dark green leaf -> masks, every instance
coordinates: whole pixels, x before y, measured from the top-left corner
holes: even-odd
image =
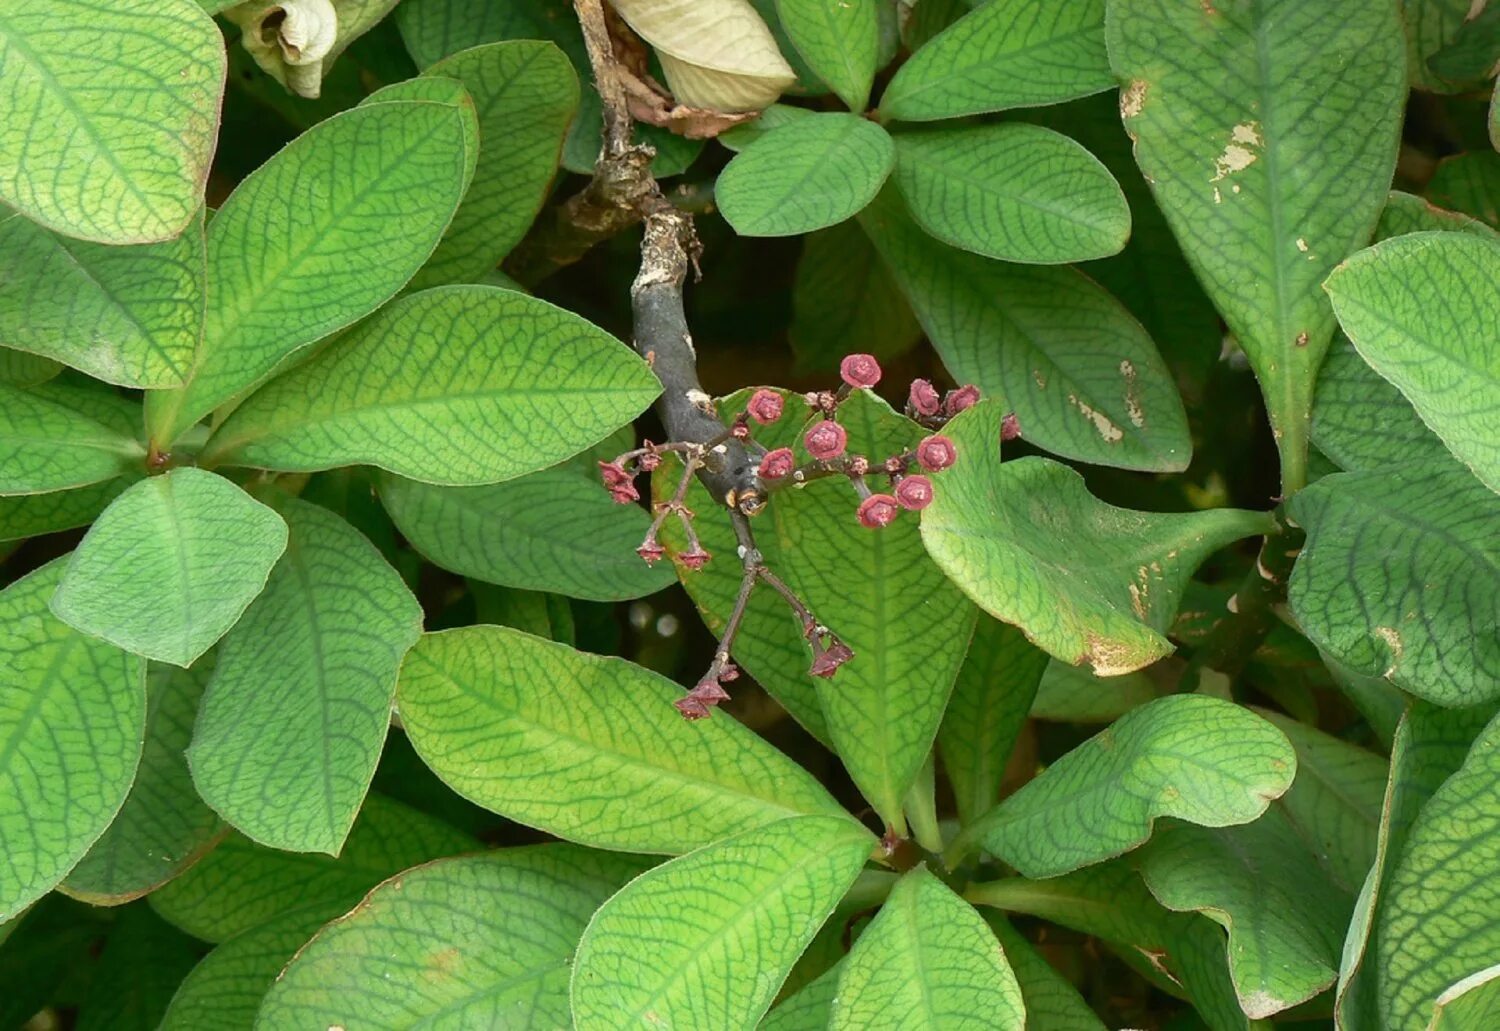
[[[794,314],[788,335],[800,370],[831,373],[854,347],[884,362],[907,352],[920,341],[922,330],[899,287],[866,236],[854,222],[847,222],[807,235],[792,291]]]
[[[97,965],[79,1003],[75,1027],[80,1031],[156,1031],[179,981],[198,960],[198,944],[154,914],[143,902],[126,908],[111,927]]]

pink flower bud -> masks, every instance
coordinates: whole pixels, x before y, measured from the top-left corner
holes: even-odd
[[[956,460],[956,449],[950,438],[942,435],[933,435],[921,440],[916,451],[917,461],[923,468],[931,472],[937,472],[952,466]]]
[[[792,473],[796,464],[794,455],[791,449],[783,447],[768,452],[762,459],[759,467],[758,474],[763,480],[778,480]]]
[[[690,693],[690,696],[696,698],[708,705],[713,706],[730,699],[730,695],[720,684],[716,679],[706,677],[697,683]]]
[[[858,521],[864,526],[870,528],[881,528],[891,523],[897,516],[900,510],[897,499],[888,494],[874,494],[862,501],[857,510]]]
[[[842,361],[840,367],[840,375],[844,382],[852,388],[872,388],[880,381],[882,373],[878,362],[873,355],[857,353],[846,356]]]
[[[1017,415],[1013,411],[1003,416],[1001,427],[1001,442],[1006,442],[1018,439],[1021,435],[1021,429]]]
[[[678,560],[689,569],[695,571],[700,570],[710,560],[711,555],[699,545],[695,545],[687,551],[679,553]]]
[[[732,682],[738,678],[740,673],[737,667],[732,663],[726,663],[720,673],[719,679],[723,683],[727,683]]]
[[[896,500],[901,507],[910,511],[919,511],[926,508],[932,502],[934,495],[933,485],[927,477],[919,475],[910,475],[902,478],[895,488],[894,492]]]
[[[605,486],[612,489],[618,486],[631,483],[631,477],[619,463],[599,461],[598,464],[602,480]]]
[[[950,416],[954,416],[978,403],[981,397],[979,387],[972,385],[964,385],[948,393],[944,402],[946,414]]]
[[[653,565],[664,556],[665,552],[662,546],[655,539],[648,539],[636,549],[636,553],[649,565]]]
[[[650,472],[655,470],[661,463],[661,458],[659,454],[653,451],[648,450],[640,456],[638,461],[639,467],[642,472]]]
[[[933,416],[938,414],[941,409],[941,398],[938,392],[931,382],[925,379],[917,379],[911,383],[909,395],[909,403],[913,411],[922,416]]]
[[[699,699],[690,694],[682,698],[678,699],[673,703],[684,718],[690,721],[694,721],[708,717],[710,713],[710,707]]]
[[[737,422],[730,427],[730,435],[737,440],[745,440],[749,438],[750,432],[748,425],[743,422]]]
[[[783,414],[784,404],[782,396],[775,391],[765,388],[760,388],[755,391],[749,401],[746,410],[750,418],[760,424],[765,425],[778,421]]]
[[[640,494],[631,482],[607,488],[613,501],[618,504],[630,504],[639,500]]]
[[[811,675],[824,678],[831,678],[840,666],[854,658],[853,651],[835,637],[826,650],[817,651],[809,671]]]
[[[847,445],[847,433],[841,425],[834,421],[825,419],[814,424],[804,435],[804,444],[812,457],[819,460],[830,460],[838,457],[844,453]]]
[[[866,475],[869,471],[870,465],[869,459],[862,455],[852,455],[848,461],[848,470],[850,474],[858,476]]]

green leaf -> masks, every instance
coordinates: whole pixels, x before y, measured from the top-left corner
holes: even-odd
[[[837,94],[852,112],[864,112],[877,66],[879,31],[878,0],[851,0],[841,3],[829,3],[824,0],[776,0],[776,8],[784,31],[813,73]]]
[[[1334,330],[1333,314],[1318,285],[1335,265],[1369,239],[1391,183],[1406,94],[1401,51],[1404,44],[1396,6],[1362,0],[1227,0],[1206,8],[1197,0],[1110,0],[1108,35],[1111,61],[1122,84],[1121,109],[1139,164],[1195,271],[1246,353],[1261,383],[1281,456],[1283,483],[1289,493],[1304,484],[1309,417],[1315,378]]]
[[[477,842],[435,818],[373,793],[368,798],[338,858],[281,852],[260,846],[234,833],[192,868],[148,897],[153,908],[172,924],[207,942],[224,941],[301,907],[320,906],[326,914],[319,923],[347,910],[375,885],[402,870],[434,859],[476,850]]]
[[[180,980],[194,964],[198,955],[197,943],[156,916],[147,906],[141,904],[125,908],[110,928],[95,968],[79,1000],[75,1027],[81,1031],[155,1031]]]
[[[46,382],[59,374],[63,368],[60,364],[50,359],[6,347],[0,347],[0,382],[22,388],[29,388]]]
[[[1206,828],[1171,822],[1161,825],[1140,855],[1140,870],[1147,887],[1162,904],[1175,911],[1202,911],[1228,930],[1228,963],[1241,1007],[1253,1019],[1263,1019],[1317,995],[1335,982],[1345,928],[1353,908],[1353,895],[1339,889],[1317,865],[1289,821],[1274,807],[1253,823],[1230,828]]]
[[[1440,439],[1428,428],[1403,394],[1370,366],[1349,341],[1341,336],[1333,345],[1318,376],[1311,428],[1313,445],[1345,471],[1379,473],[1389,468],[1395,455],[1400,461],[1440,466],[1454,465],[1456,461]]]
[[[288,539],[283,519],[224,478],[189,466],[138,482],[118,497],[93,525],[72,556],[50,607],[68,624],[142,656],[184,667],[189,666],[231,628],[264,586]]]
[[[757,1031],[827,1031],[832,1006],[842,971],[842,962],[835,964],[817,978],[778,1003],[757,1026]]]
[[[905,875],[844,962],[828,1026],[831,1031],[888,1026],[915,1029],[972,1029],[976,1031],[1020,1031],[1026,1024],[1020,988],[992,931],[977,912],[922,866]]]
[[[557,166],[564,136],[578,106],[579,82],[566,56],[553,44],[531,40],[494,43],[462,51],[431,66],[423,75],[450,77],[462,83],[474,100],[480,135],[479,161],[468,191],[437,249],[412,282],[415,288],[449,282],[476,280],[496,265],[523,237],[548,194]]]
[[[1456,982],[1493,964],[1500,951],[1500,717],[1496,717],[1479,733],[1461,767],[1434,792],[1417,817],[1392,868],[1376,931],[1377,989],[1383,1026],[1400,1028],[1423,1025],[1430,1017],[1436,997]]]
[[[1439,165],[1428,185],[1428,193],[1437,204],[1471,216],[1494,228],[1500,228],[1500,200],[1495,199],[1500,190],[1500,154],[1477,151],[1445,158]]]
[[[89,525],[133,480],[122,477],[69,491],[60,491],[38,494],[0,497],[0,542],[14,540]]]
[[[122,425],[115,405],[96,404],[88,392],[48,383],[26,390],[0,383],[0,495],[27,495],[83,487],[112,479],[134,468],[142,468],[146,450],[126,424]]]
[[[203,331],[205,258],[201,212],[176,239],[157,244],[125,247],[87,243],[48,231],[18,214],[0,215],[0,343],[48,357],[111,383],[133,387],[169,387],[181,384],[198,348]]]
[[[395,9],[394,20],[408,51],[419,68],[426,69],[448,55],[482,44],[517,39],[550,40],[569,50],[569,40],[578,38],[576,19],[567,0],[535,0],[474,3],[470,0],[406,0]]]
[[[422,610],[398,574],[357,530],[320,506],[289,498],[279,509],[290,530],[286,548],[263,590],[225,637],[198,716],[188,760],[198,792],[225,820],[256,842],[286,850],[338,854],[364,798],[385,741],[401,658],[421,634]]]
[[[1418,196],[1393,190],[1389,196],[1376,231],[1375,243],[1394,237],[1417,232],[1446,230],[1461,231],[1490,240],[1500,239],[1500,233],[1478,218],[1459,209],[1450,210]]]
[[[143,896],[183,872],[212,848],[224,831],[216,814],[198,799],[183,754],[190,740],[200,700],[212,666],[205,660],[190,671],[162,665],[148,666],[144,745],[134,782],[119,814],[59,887],[65,894],[96,905],[115,905]]]
[[[212,219],[207,234],[208,301],[204,341],[184,387],[151,394],[146,408],[153,439],[163,448],[215,408],[256,387],[298,351],[365,316],[397,292],[432,253],[468,186],[469,156],[465,138],[473,132],[473,108],[415,101],[378,103],[337,114],[301,135],[241,182]]]
[[[78,632],[56,619],[46,605],[61,575],[65,560],[57,559],[0,590],[0,625],[5,627],[4,645],[0,649],[0,738],[6,745],[0,756],[0,849],[7,859],[0,866],[0,921],[9,920],[59,883],[103,833],[124,802],[140,758],[146,706],[144,661]]]
[[[722,215],[739,234],[747,236],[785,236],[801,234],[830,226],[852,217],[872,201],[890,173],[894,162],[894,145],[882,127],[851,113],[825,113],[796,120],[760,137],[730,162],[717,179],[715,193]]]
[[[213,22],[193,0],[101,4],[87,0],[53,0],[45,5],[12,5],[0,17],[0,89],[7,115],[0,137],[0,199],[36,221],[69,236],[115,244],[154,242],[173,238],[187,227],[200,207],[216,139],[226,65],[222,37]],[[109,40],[108,53],[101,52],[100,40]]]
[[[597,460],[609,460],[632,447],[632,434],[614,434],[597,447],[556,466],[502,484],[467,488],[435,487],[388,474],[379,477],[380,498],[402,535],[427,559],[444,568],[494,584],[602,601],[636,598],[660,590],[673,581],[671,568],[647,566],[635,552],[645,537],[651,516],[641,507],[616,505],[600,484]]]
[[[808,816],[781,820],[707,846],[641,875],[598,909],[579,944],[571,985],[574,1027],[581,1031],[642,1027],[749,1028],[763,1015],[792,965],[856,877],[875,844],[874,836],[847,817]]]
[[[1074,269],[1001,263],[941,245],[913,223],[889,189],[861,217],[861,223],[902,287],[949,372],[960,382],[972,382],[1016,412],[1025,439],[1058,455],[1111,466],[1177,472],[1187,467],[1192,448],[1181,401],[1167,369],[1146,332],[1118,301]]]
[[[1139,672],[1110,677],[1100,677],[1083,668],[1054,659],[1047,663],[1030,710],[1030,716],[1035,719],[1076,723],[1108,723],[1129,711],[1156,698],[1160,693],[1149,675]]]
[[[1290,514],[1307,532],[1307,542],[1293,570],[1287,595],[1303,631],[1314,643],[1357,673],[1384,678],[1402,689],[1442,705],[1469,705],[1500,697],[1500,640],[1490,631],[1500,620],[1500,545],[1493,530],[1500,515],[1500,499],[1456,464],[1414,463],[1375,473],[1342,473],[1325,477],[1292,500]]]
[[[1494,76],[1500,61],[1500,9],[1477,4],[1471,6],[1463,23],[1455,34],[1452,41],[1428,59],[1428,67],[1440,76],[1454,83],[1475,86]]]
[[[729,717],[686,722],[671,704],[682,690],[658,675],[621,659],[593,656],[504,627],[470,627],[425,635],[405,658],[398,690],[398,705],[407,734],[424,761],[457,793],[509,818],[570,840],[595,847],[658,853],[681,852],[791,815],[843,812],[809,774]]]
[[[1130,235],[1130,212],[1121,188],[1101,162],[1078,143],[1049,129],[1020,122],[896,134],[895,180],[917,224],[942,242],[988,257],[1024,263],[1055,264],[1099,258],[1121,251]]]
[[[1484,1031],[1500,1020],[1500,963],[1457,981],[1438,996],[1434,1003],[1434,1011],[1431,1027],[1436,1031]]]
[[[1379,244],[1349,259],[1329,276],[1326,286],[1341,324],[1362,357],[1407,397],[1423,420],[1464,464],[1491,488],[1500,492],[1500,356],[1492,345],[1500,331],[1500,296],[1470,285],[1500,282],[1500,242],[1465,233],[1427,232],[1398,237]]]
[[[1256,710],[1287,736],[1297,755],[1297,778],[1288,792],[1276,803],[1340,888],[1350,893],[1358,890],[1375,859],[1388,764],[1380,756],[1270,710]]]
[[[1402,7],[1405,19],[1407,43],[1407,65],[1412,85],[1431,92],[1448,93],[1461,91],[1463,86],[1450,83],[1430,68],[1429,59],[1454,41],[1471,11],[1476,9],[1473,0],[1404,0]]]
[[[998,452],[1000,409],[986,401],[955,418],[944,431],[955,443],[959,461],[941,476],[935,498],[922,520],[922,539],[938,564],[985,612],[1020,627],[1030,641],[1066,663],[1089,664],[1096,674],[1112,676],[1143,668],[1174,649],[1165,636],[1189,577],[1210,553],[1242,537],[1268,532],[1272,523],[1265,514],[1230,509],[1167,514],[1137,512],[1109,506],[1090,495],[1077,471],[1040,457],[1000,463]]]
[[[203,1031],[209,1027],[236,1031],[252,1028],[264,996],[290,960],[324,923],[342,914],[347,906],[337,902],[305,906],[290,910],[228,938],[197,963],[180,982],[157,1031]]]
[[[938,734],[938,746],[961,823],[969,825],[998,801],[1004,771],[1032,704],[1048,661],[1046,654],[1028,643],[1019,629],[982,614],[978,620],[973,637],[956,680]]]
[[[646,864],[635,858],[600,853],[559,843],[436,861],[399,875],[376,888],[352,913],[323,929],[299,952],[266,995],[256,1026],[269,1029],[362,1023],[370,1027],[403,1028],[425,1024],[482,1027],[568,1027],[568,983],[573,952],[593,912]]]
[[[434,288],[396,301],[300,367],[276,379],[237,408],[206,445],[204,459],[288,471],[309,471],[366,463],[430,484],[467,486],[498,482],[543,469],[593,444],[647,408],[662,388],[647,364],[617,340],[580,317],[524,294],[478,285]]]
[[[1019,984],[1028,1026],[1033,1031],[1105,1031],[1105,1027],[1073,985],[1038,954],[1031,944],[999,915],[986,913],[986,919],[1004,951],[1005,957]]]
[[[776,103],[760,112],[755,119],[738,124],[714,138],[732,153],[739,153],[751,144],[775,129],[798,120],[814,116],[819,113],[808,108]]]
[[[1105,0],[1076,0],[1062,5],[1044,0],[1008,0],[979,7],[921,46],[896,74],[882,98],[879,112],[883,118],[907,121],[927,121],[1025,107],[1053,104],[1105,90],[1113,85],[1106,53],[1104,33]]]
[[[913,311],[863,231],[851,221],[809,234],[805,239],[792,290],[793,316],[788,336],[800,371],[833,372],[853,345],[885,362],[908,352],[919,342],[922,332]]]
[[[950,850],[955,858],[977,842],[1028,877],[1051,877],[1122,854],[1149,840],[1155,819],[1166,815],[1208,828],[1252,822],[1291,785],[1296,766],[1295,754],[1281,731],[1244,708],[1205,695],[1171,695],[1136,709],[1059,759],[964,832]]]

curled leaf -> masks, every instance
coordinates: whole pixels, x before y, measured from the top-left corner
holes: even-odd
[[[795,73],[780,52],[768,27],[748,0],[610,0],[620,16],[658,53],[668,85],[678,103],[689,107],[727,112],[759,111],[773,103],[795,80]]]
[[[242,29],[242,44],[262,69],[297,95],[312,98],[319,96],[325,58],[329,56],[338,37],[338,17],[332,0],[281,0],[271,3],[255,0],[226,10],[223,15]]]

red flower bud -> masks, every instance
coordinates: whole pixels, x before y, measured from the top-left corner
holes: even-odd
[[[611,488],[631,483],[631,477],[619,463],[598,461],[602,481],[606,487]]]
[[[702,701],[690,694],[682,698],[678,699],[673,703],[684,718],[690,721],[694,721],[708,717],[710,713],[709,706]]]
[[[618,504],[629,504],[639,500],[640,495],[632,483],[628,482],[608,488],[613,501]]]
[[[941,409],[941,398],[938,392],[931,382],[925,379],[917,379],[911,383],[909,395],[909,403],[913,411],[922,416],[933,416],[938,414]]]
[[[758,475],[765,480],[778,480],[792,473],[796,464],[793,452],[788,448],[783,447],[771,451],[764,455],[759,466]]]
[[[826,650],[818,651],[815,646],[815,656],[809,671],[811,675],[824,678],[831,678],[840,666],[854,658],[853,651],[835,637]]]
[[[1001,442],[1013,441],[1021,436],[1021,428],[1016,414],[1012,412],[1003,416],[1001,427]]]
[[[730,695],[720,684],[717,680],[707,677],[698,682],[692,690],[690,696],[696,698],[708,705],[713,706],[730,699]]]
[[[847,445],[847,433],[841,425],[831,420],[823,420],[814,424],[805,434],[804,443],[810,455],[819,460],[830,460],[838,457],[844,453]]]
[[[663,557],[665,553],[663,548],[655,539],[648,539],[636,549],[637,553],[648,565],[652,565]]]
[[[782,396],[773,390],[761,388],[755,391],[749,401],[746,410],[748,416],[759,424],[766,425],[778,421],[783,414],[784,404]]]
[[[950,438],[942,435],[932,435],[922,440],[917,447],[916,456],[919,464],[925,469],[931,472],[937,472],[952,466],[956,460],[956,449]]]
[[[661,458],[659,454],[653,451],[648,450],[640,456],[638,461],[639,467],[642,472],[650,472],[655,470],[661,463]]]
[[[944,402],[946,414],[950,416],[954,416],[978,403],[981,397],[979,387],[972,385],[964,385],[948,393]]]
[[[687,551],[679,553],[678,558],[681,563],[689,569],[695,571],[700,570],[710,560],[711,555],[699,545],[695,545]]]
[[[880,381],[882,373],[878,362],[873,355],[857,353],[846,356],[842,361],[840,367],[840,375],[844,382],[852,388],[872,388]]]
[[[897,499],[888,494],[873,494],[861,502],[857,511],[858,520],[864,526],[870,528],[881,528],[891,523],[897,516],[900,510]]]
[[[745,440],[749,438],[750,432],[748,425],[743,422],[737,422],[730,428],[730,433],[732,437],[738,440]]]
[[[927,477],[919,475],[904,476],[895,488],[895,497],[900,506],[910,511],[919,511],[926,508],[932,502],[934,495],[933,485]]]

